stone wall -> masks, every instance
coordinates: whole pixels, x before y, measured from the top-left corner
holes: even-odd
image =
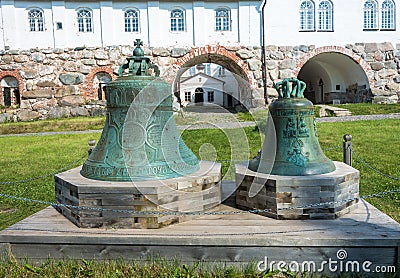
[[[119,66],[126,63],[126,57],[132,56],[133,46],[116,46],[105,48],[48,49],[33,49],[20,51],[14,50],[0,52],[0,74],[1,86],[9,87],[3,79],[8,77],[16,80],[21,99],[20,102],[13,98],[13,107],[18,109],[6,109],[7,113],[0,114],[0,122],[21,120],[20,121],[61,117],[97,115],[104,113],[105,101],[98,101],[98,85],[100,81],[95,78],[97,74],[109,75],[110,80],[116,80]],[[213,47],[212,46],[195,48],[144,48],[146,56],[151,57],[153,63],[158,65],[162,75],[168,76],[171,84],[180,67],[199,62],[206,62],[207,55],[213,55],[213,62],[219,63],[218,57],[226,57],[220,60],[232,71],[236,71],[255,86],[262,84],[261,75],[260,48],[250,48],[244,51],[239,47],[231,51],[221,46]],[[4,104],[3,96],[0,91],[0,104]],[[260,93],[260,90],[251,92]],[[251,55],[245,56],[244,52]],[[262,94],[256,96],[262,98]],[[249,99],[255,98],[249,95]]]
[[[14,90],[18,90],[21,98],[20,102],[14,99],[14,104],[21,103],[12,110],[7,108],[4,114],[4,107],[0,112],[0,122],[78,116],[99,115],[104,113],[104,100],[98,101],[99,74],[108,76],[109,80],[116,80],[119,66],[126,62],[126,57],[131,56],[133,46],[115,46],[104,48],[46,49],[12,50],[0,52],[0,86],[7,87],[11,86],[7,82],[10,78],[15,81]],[[379,102],[397,102],[400,89],[400,45],[393,46],[389,43],[359,43],[343,47],[335,46],[322,47],[317,49],[313,46],[269,46],[265,47],[266,69],[266,83],[268,99],[276,98],[277,94],[272,85],[283,78],[297,76],[302,66],[311,58],[321,53],[335,52],[346,55],[360,65],[368,77],[374,101]],[[250,88],[242,101],[248,107],[258,107],[263,106],[262,56],[260,47],[238,47],[207,46],[194,48],[145,48],[145,55],[150,56],[153,62],[160,66],[161,74],[169,76],[171,81],[178,75],[180,68],[210,61],[222,65],[232,72],[240,75]],[[0,104],[4,104],[4,98],[0,90]]]

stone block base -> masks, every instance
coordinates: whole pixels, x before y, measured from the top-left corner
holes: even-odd
[[[237,187],[236,196],[236,203],[239,208],[269,210],[260,214],[277,219],[333,219],[347,213],[356,208],[357,204],[357,200],[348,200],[359,197],[359,171],[348,165],[340,162],[335,162],[336,170],[330,173],[306,176],[287,176],[269,175],[255,172],[248,169],[246,165],[236,165],[236,183]],[[314,204],[326,203],[319,205]]]
[[[179,214],[161,214],[157,212],[183,212],[204,211],[221,203],[221,164],[207,161],[200,161],[200,170],[190,175],[169,179],[149,181],[121,182],[114,182],[91,180],[80,175],[80,167],[61,173],[55,176],[56,201],[63,205],[55,208],[78,227],[87,228],[111,227],[116,228],[159,228],[174,223],[192,219],[197,216],[191,216]],[[152,214],[143,214],[147,212],[156,212]]]

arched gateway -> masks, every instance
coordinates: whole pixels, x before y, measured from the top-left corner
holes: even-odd
[[[362,57],[349,50],[342,47],[335,46],[318,48],[304,55],[299,61],[296,67],[296,75],[307,84],[307,90],[304,95],[314,103],[351,103],[371,101],[372,97],[371,88],[373,85],[373,71],[368,63],[363,60]]]
[[[230,50],[222,46],[219,45],[215,46],[207,46],[194,48],[185,55],[177,59],[176,62],[162,75],[172,84],[174,94],[178,96],[180,89],[179,85],[182,74],[191,67],[203,63],[213,63],[221,66],[230,71],[234,75],[238,85],[238,96],[233,96],[241,104],[248,108],[259,107],[264,105],[264,99],[262,94],[262,90],[257,90],[258,86],[257,81],[254,76],[254,66],[247,60],[240,57],[236,53],[238,52]],[[261,61],[256,65],[261,69]],[[224,93],[229,94],[229,92]]]

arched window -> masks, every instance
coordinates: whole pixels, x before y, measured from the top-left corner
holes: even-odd
[[[170,12],[171,27],[171,31],[176,32],[180,32],[185,31],[185,24],[184,11],[180,9],[175,9]]]
[[[323,1],[319,3],[318,16],[318,29],[321,31],[333,31],[333,6],[331,2],[329,1]]]
[[[91,10],[86,8],[82,8],[77,11],[78,31],[81,32],[93,32],[92,21],[92,12]]]
[[[312,1],[306,0],[308,1],[303,1],[300,6],[300,31],[315,31],[314,20],[314,15],[315,13],[314,8],[314,4]]]
[[[125,32],[139,32],[139,13],[138,11],[133,9],[128,9],[130,10],[126,10],[124,14],[125,24]]]
[[[394,30],[395,28],[395,5],[393,1],[391,0],[384,0],[382,4],[382,8],[381,13],[382,11],[382,16],[381,29],[388,30]]]
[[[378,28],[377,21],[377,14],[378,10],[376,1],[372,0],[367,0],[364,4],[364,29],[369,30],[374,30]]]
[[[44,28],[43,11],[39,9],[34,8],[36,9],[30,9],[28,12],[29,27],[30,31],[34,32],[35,31],[44,31]]]
[[[215,11],[215,30],[218,31],[229,31],[231,27],[230,20],[230,12],[228,9],[222,8],[220,8]]]

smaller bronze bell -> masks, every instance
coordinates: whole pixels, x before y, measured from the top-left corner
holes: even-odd
[[[272,102],[269,107],[269,118],[267,122],[267,130],[271,130],[271,125],[275,126],[276,142],[276,150],[275,155],[262,155],[271,150],[271,142],[265,139],[261,153],[254,159],[249,162],[249,169],[257,172],[276,175],[301,176],[322,174],[331,172],[335,170],[334,163],[326,157],[319,145],[313,105],[310,101],[304,98],[303,93],[306,87],[305,83],[294,78],[289,78],[274,85],[278,93],[278,99]],[[271,137],[266,135],[266,138]]]

